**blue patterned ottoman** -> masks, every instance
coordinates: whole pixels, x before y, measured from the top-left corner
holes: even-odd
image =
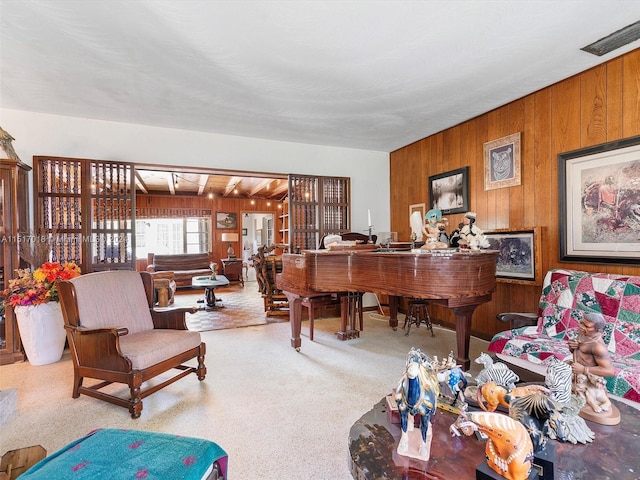
[[[167,480],[182,480],[224,479],[227,473],[227,453],[215,443],[207,440],[160,433],[131,430],[107,429],[99,429],[69,444],[36,464],[21,476],[21,480],[107,479],[111,480],[130,479]]]

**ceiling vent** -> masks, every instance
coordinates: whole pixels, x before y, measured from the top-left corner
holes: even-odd
[[[593,54],[597,56],[601,56],[639,39],[640,39],[640,20],[611,34],[591,44],[580,49],[584,51]]]

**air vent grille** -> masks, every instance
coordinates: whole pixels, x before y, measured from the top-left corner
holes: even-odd
[[[584,51],[593,54],[597,56],[601,56],[639,39],[640,39],[640,20],[611,34],[591,44],[580,49]]]

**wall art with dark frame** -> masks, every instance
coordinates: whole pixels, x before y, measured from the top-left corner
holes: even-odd
[[[469,168],[468,166],[429,177],[429,209],[437,209],[441,210],[443,215],[459,213],[465,213],[469,208]]]
[[[541,251],[540,246],[541,242],[540,227],[517,230],[502,229],[484,233],[490,245],[490,249],[499,251],[496,267],[496,278],[500,282],[538,285],[541,281]]]
[[[564,153],[558,154],[558,173],[560,208],[560,261],[579,262],[640,264],[640,169],[640,136],[630,138]]]
[[[216,229],[229,229],[236,230],[238,227],[237,213],[216,212]]]

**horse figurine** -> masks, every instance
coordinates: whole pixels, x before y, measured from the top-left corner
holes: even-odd
[[[409,455],[409,438],[407,432],[409,428],[408,416],[421,415],[421,420],[420,424],[422,440],[418,455],[422,460],[428,460],[431,446],[427,444],[427,435],[431,418],[436,411],[439,388],[437,377],[427,356],[418,349],[412,348],[408,353],[405,372],[396,389],[395,398],[400,415],[402,434],[396,451],[401,455]],[[411,430],[413,427],[413,421],[410,422]]]
[[[455,423],[450,426],[450,430],[454,436],[459,436],[461,432],[468,436],[478,430],[488,437],[485,450],[488,467],[509,480],[526,480],[529,476],[532,467],[533,447],[529,434],[523,424],[505,415],[488,412],[475,412],[471,413],[461,412]]]

